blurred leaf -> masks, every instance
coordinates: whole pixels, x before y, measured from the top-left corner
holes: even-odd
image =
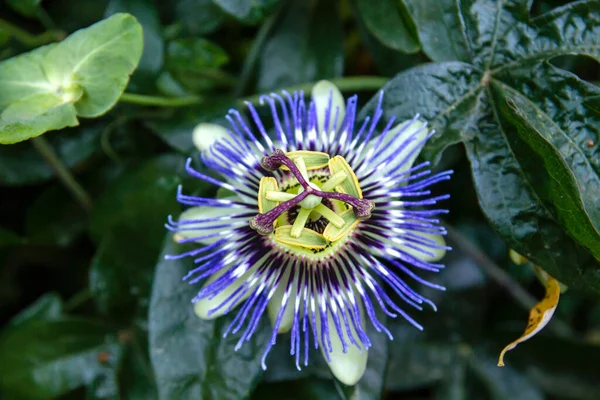
[[[36,244],[56,245],[64,247],[69,245],[78,237],[85,232],[87,227],[88,217],[85,210],[75,201],[70,193],[60,185],[54,185],[42,193],[29,208],[26,216],[25,229],[26,235],[29,241]]]
[[[168,69],[182,69],[199,70],[211,68],[218,68],[227,63],[229,58],[226,52],[218,45],[208,40],[201,38],[186,38],[174,40],[168,44]]]
[[[476,377],[484,383],[493,400],[542,400],[545,398],[542,392],[526,378],[510,367],[498,368],[494,358],[488,358],[481,356],[481,351],[474,351],[475,354],[469,356],[468,364],[471,370],[475,373]]]
[[[203,92],[215,87],[231,84],[234,79],[219,68],[227,63],[229,59],[228,55],[221,47],[210,41],[200,38],[186,38],[175,40],[169,43],[167,50],[167,67],[172,76],[177,80],[185,87],[194,92]]]
[[[174,110],[172,116],[163,120],[158,119],[146,121],[146,125],[171,147],[180,152],[186,154],[196,153],[198,151],[192,140],[192,133],[194,129],[199,123],[204,122],[223,123],[226,127],[228,123],[224,117],[232,104],[230,100],[216,99],[209,104],[203,105],[200,107],[190,107]]]
[[[24,241],[23,240],[19,235],[12,231],[8,229],[1,227],[0,228],[0,247],[16,245],[21,243]]]
[[[227,0],[211,0],[224,11],[244,23],[253,24],[260,22],[265,16],[280,0],[257,0],[249,1]]]
[[[296,84],[304,83],[320,79],[329,79],[342,75],[343,69],[342,26],[337,8],[337,2],[330,0],[316,1],[293,0],[288,5],[281,19],[265,42],[258,70],[258,91],[273,90]]]
[[[328,380],[311,378],[309,379],[300,379],[282,382],[263,384],[259,385],[257,389],[252,395],[251,400],[304,400],[308,399],[313,400],[341,400],[340,394],[333,380]]]
[[[224,317],[211,321],[203,321],[195,315],[191,301],[200,288],[183,283],[181,278],[194,266],[190,259],[176,260],[162,260],[165,255],[178,253],[184,249],[174,243],[171,235],[167,235],[156,269],[149,313],[149,334],[151,358],[158,386],[159,399],[188,399],[192,400],[213,399],[236,399],[249,397],[261,374],[260,360],[270,335],[270,331],[264,318],[254,335],[237,352],[233,350],[239,338],[234,335],[223,338],[223,334],[232,318]]]
[[[54,177],[54,173],[51,168],[30,143],[20,143],[9,146],[0,146],[0,184],[7,185],[26,185],[35,184],[47,181]],[[76,128],[60,131],[60,133],[48,135],[48,139],[60,158],[67,167],[74,168],[80,165],[91,157],[99,147],[101,134],[104,124],[100,123],[86,124]]]
[[[377,2],[373,2],[368,0],[356,0],[357,7],[360,15],[370,32],[385,45],[395,50],[405,53],[415,53],[420,50],[420,46],[411,17],[402,3],[394,0],[382,0]]]
[[[94,321],[75,318],[62,318],[57,320],[37,321],[20,325],[5,333],[0,340],[0,356],[3,360],[0,364],[0,386],[9,393],[28,399],[52,399],[78,387],[88,384],[108,369],[115,368],[112,364],[118,353],[118,346],[107,339],[110,331],[104,324]],[[101,360],[106,358],[106,364]]]
[[[225,15],[221,9],[211,0],[175,0],[175,13],[177,21],[181,22],[189,33],[194,36],[204,35],[213,32],[223,22]]]
[[[7,0],[7,4],[15,11],[20,14],[26,17],[32,18],[36,17],[40,4],[42,0]]]
[[[179,174],[183,165],[183,159],[174,155],[164,155],[148,161],[137,168],[128,171],[113,182],[97,201],[91,217],[90,227],[92,238],[100,244],[91,264],[89,282],[95,300],[100,310],[117,318],[130,318],[140,312],[145,314],[151,283],[151,273],[165,232],[164,225],[167,215],[178,212],[179,208],[176,198],[176,189],[180,181]]]
[[[600,263],[588,253],[600,238],[591,230],[583,231],[581,225],[573,221],[584,221],[585,215],[566,216],[565,200],[576,199],[567,207],[572,213],[579,197],[593,220],[598,207],[594,180],[598,174],[598,146],[585,148],[585,144],[597,136],[600,119],[581,104],[599,89],[583,82],[573,75],[549,66],[546,61],[560,54],[584,54],[596,58],[600,26],[600,1],[581,1],[559,8],[530,20],[527,1],[489,2],[478,0],[468,6],[448,1],[437,2],[445,12],[440,13],[428,2],[408,2],[419,27],[420,38],[426,51],[453,50],[437,56],[430,54],[434,59],[457,59],[470,62],[442,62],[417,67],[400,74],[385,85],[384,118],[409,119],[419,112],[440,133],[429,141],[422,155],[427,159],[437,161],[446,147],[464,141],[482,209],[509,246],[541,266],[560,281],[581,290],[600,292]],[[545,130],[552,127],[563,134],[553,136],[545,149],[535,145],[537,153],[546,154],[544,160],[551,163],[553,172],[540,176],[540,163],[533,154],[519,150],[514,140],[514,127],[508,128],[508,113],[504,99],[497,96],[498,86],[510,92],[513,99],[518,95],[529,108],[522,123]],[[568,197],[548,196],[558,179]],[[460,26],[460,34],[441,34],[440,22],[444,20],[453,32]],[[569,184],[564,173],[569,170],[576,177],[577,185]],[[451,42],[452,46],[442,40],[437,45],[436,36],[427,36],[434,31]],[[361,115],[372,112],[377,101],[374,97]],[[533,119],[533,110],[542,117],[542,121]]]
[[[140,399],[149,400],[158,399],[153,375],[150,363],[148,351],[148,342],[146,332],[135,331],[132,337],[131,344],[127,347],[123,358],[121,371],[119,378],[121,390],[124,398],[131,399]]]
[[[62,315],[63,309],[63,301],[57,293],[53,292],[50,292],[43,295],[34,302],[11,319],[7,325],[2,329],[5,330],[14,328],[23,324],[44,321],[49,321],[58,319]]]
[[[134,16],[139,22],[143,29],[143,50],[138,69],[132,78],[137,83],[143,79],[150,79],[150,77],[158,73],[163,64],[164,54],[164,46],[161,27],[158,13],[155,4],[154,0],[110,0],[105,13],[106,17],[119,13],[128,13]],[[136,75],[141,72],[143,76],[136,80]]]
[[[77,116],[88,117],[95,117],[104,113],[116,103],[128,82],[129,76],[139,61],[142,45],[141,27],[134,18],[126,14],[117,14],[88,28],[76,32],[60,43],[48,45],[4,61],[0,62],[0,79],[3,83],[3,90],[0,94],[0,143],[11,144],[37,136],[47,131],[77,125]]]

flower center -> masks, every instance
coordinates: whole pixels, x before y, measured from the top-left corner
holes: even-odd
[[[357,177],[343,157],[337,156],[331,158],[325,153],[309,151],[297,151],[285,153],[279,149],[272,154],[262,159],[261,164],[265,169],[272,171],[279,170],[291,172],[293,184],[281,190],[276,179],[272,177],[263,177],[260,182],[258,197],[259,214],[250,219],[250,226],[261,235],[273,235],[274,240],[281,244],[294,247],[315,250],[324,249],[341,240],[357,226],[360,221],[369,218],[374,207],[374,202],[363,198]],[[309,227],[322,220],[328,221],[324,229],[313,230]],[[311,180],[309,174],[319,171],[319,179]]]

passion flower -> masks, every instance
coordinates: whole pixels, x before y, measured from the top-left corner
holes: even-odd
[[[238,348],[254,334],[263,315],[267,312],[273,324],[272,336],[263,356],[262,366],[279,333],[290,331],[291,353],[298,367],[308,364],[309,345],[320,349],[335,376],[345,384],[354,385],[365,371],[370,340],[365,328],[368,322],[379,332],[392,336],[376,316],[376,306],[391,318],[400,316],[419,329],[423,329],[406,311],[407,306],[420,310],[425,303],[435,309],[435,305],[410,287],[405,278],[436,289],[445,289],[420,277],[416,271],[438,272],[444,265],[436,263],[448,249],[443,239],[446,232],[435,217],[448,211],[435,205],[449,196],[431,196],[430,185],[450,178],[452,171],[432,174],[428,162],[412,165],[423,146],[433,133],[419,117],[397,124],[391,118],[379,133],[377,129],[382,115],[382,94],[373,116],[355,127],[357,96],[350,97],[345,104],[342,95],[333,84],[322,80],[314,87],[308,108],[302,92],[265,95],[259,100],[270,110],[273,129],[268,131],[254,106],[248,102],[249,123],[236,109],[229,112],[230,129],[203,123],[193,133],[205,167],[217,173],[210,176],[193,169],[189,159],[186,168],[192,176],[218,186],[221,190],[218,198],[193,197],[179,192],[178,201],[192,207],[184,211],[177,222],[170,218],[166,228],[174,231],[177,242],[192,242],[199,245],[196,249],[166,258],[192,257],[197,266],[183,278],[191,284],[206,280],[193,300],[196,314],[203,319],[215,318],[228,313],[235,315],[225,334],[239,334]]]

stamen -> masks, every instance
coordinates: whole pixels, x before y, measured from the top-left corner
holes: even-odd
[[[339,228],[341,228],[344,224],[344,219],[337,214],[332,210],[326,206],[322,204],[320,204],[313,210],[320,214],[325,218],[330,221],[333,225]]]
[[[331,191],[337,186],[344,181],[347,177],[347,176],[343,171],[339,171],[337,172],[331,176],[328,181],[324,183],[321,187],[321,190],[326,192]]]
[[[292,193],[273,191],[269,191],[265,193],[268,200],[275,201],[284,202],[292,199],[296,197],[297,195]]]
[[[302,231],[306,223],[311,212],[311,209],[301,208],[293,224],[289,235],[295,238],[299,238]]]

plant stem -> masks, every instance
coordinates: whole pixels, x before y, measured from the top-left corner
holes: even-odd
[[[197,96],[175,97],[165,97],[145,95],[127,93],[123,93],[120,98],[119,101],[127,103],[149,106],[172,107],[180,107],[192,105],[200,103],[202,99]]]
[[[49,30],[38,35],[34,35],[3,19],[0,19],[0,30],[4,31],[21,43],[28,47],[33,48],[53,42],[62,40],[67,36],[62,30]]]
[[[38,137],[31,139],[33,144],[36,149],[54,171],[57,177],[65,186],[82,207],[85,211],[91,211],[92,205],[92,201],[90,197],[83,187],[78,183],[70,171],[60,159],[48,141],[42,136],[38,136]]]
[[[458,246],[463,251],[475,260],[478,266],[493,280],[507,291],[510,296],[526,310],[533,308],[538,301],[507,273],[493,261],[475,245],[455,229],[448,224],[444,224],[448,232],[448,238]],[[558,336],[563,337],[572,337],[573,333],[572,330],[568,324],[554,316],[552,321],[547,328],[552,331]]]
[[[329,79],[329,80],[341,90],[339,91],[348,91],[352,92],[368,90],[376,90],[381,88],[389,79],[385,77],[369,76],[354,76],[350,77]],[[303,91],[308,93],[317,82],[311,82],[292,86],[283,89],[289,92],[298,91]],[[255,95],[239,99],[242,102],[258,103],[262,94]]]

